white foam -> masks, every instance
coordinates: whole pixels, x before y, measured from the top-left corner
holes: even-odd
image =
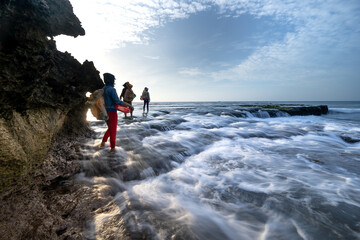
[[[360,113],[360,109],[358,108],[329,108],[329,114],[336,113]]]
[[[307,116],[272,118],[262,112],[257,113],[258,117],[245,111],[251,118],[237,118],[227,114],[219,116],[220,110],[208,113],[197,114],[195,103],[185,110],[188,105],[184,103],[169,109],[171,113],[128,124],[121,125],[120,136],[130,141],[126,152],[122,147],[114,157],[124,159],[127,166],[139,171],[141,180],[126,183],[125,192],[116,196],[125,199],[126,204],[137,203],[140,210],[146,211],[149,215],[153,214],[150,209],[160,209],[163,214],[167,214],[179,224],[192,229],[188,230],[205,238],[204,232],[216,230],[228,239],[275,239],[277,233],[289,239],[297,238],[311,239],[311,231],[317,231],[302,223],[313,214],[318,214],[311,221],[322,219],[321,226],[342,225],[340,218],[337,223],[330,223],[321,212],[314,213],[314,204],[319,204],[324,209],[347,204],[355,208],[360,208],[360,178],[358,169],[354,167],[360,160],[360,143],[346,143],[340,136],[360,136],[360,123],[343,121],[320,116]],[[159,176],[156,176],[151,160],[140,155],[149,152],[169,163],[173,170],[164,169]],[[305,212],[294,218],[289,218],[280,206],[291,208],[300,205]],[[110,182],[98,181],[92,184],[101,185],[101,192],[106,194],[109,189],[104,186],[118,186]],[[118,211],[114,210],[114,214],[110,213],[98,217],[97,224],[103,224]],[[93,159],[98,160],[109,155],[103,151],[93,153]],[[169,236],[169,229],[156,229],[158,236]],[[159,109],[168,109],[167,105],[158,105]],[[153,127],[167,127],[161,131]],[[107,130],[102,126],[101,131]]]

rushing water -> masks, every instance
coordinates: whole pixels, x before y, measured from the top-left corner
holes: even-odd
[[[235,239],[360,239],[360,102],[331,102],[306,104],[328,104],[330,113],[320,116],[290,116],[279,111],[276,117],[270,117],[266,110],[252,110],[238,106],[247,102],[221,102],[217,103],[150,103],[150,113],[143,117],[141,104],[135,104],[134,120],[124,119],[120,112],[117,136],[117,154],[109,153],[109,145],[100,150],[93,146],[99,144],[106,127],[105,122],[91,120],[91,126],[98,134],[98,139],[89,140],[84,147],[83,173],[79,175],[78,180],[96,189],[100,197],[108,199],[108,204],[95,210],[95,217],[89,222],[87,235],[88,239]]]

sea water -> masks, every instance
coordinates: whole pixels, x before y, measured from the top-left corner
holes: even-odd
[[[95,216],[89,220],[86,234],[89,239],[230,239],[360,239],[360,102],[278,102],[274,104],[307,104],[314,105],[325,104],[329,106],[328,114],[320,116],[291,116],[280,111],[272,118],[265,109],[253,111],[241,105],[270,103],[220,102],[200,103],[150,103],[150,113],[143,115],[140,103],[135,104],[134,120],[125,119],[121,112],[119,118],[115,154],[109,152],[109,145],[104,149],[96,148],[107,128],[104,122],[90,119],[91,127],[97,134],[97,139],[91,139],[84,144],[83,172],[78,176],[78,181],[88,184],[97,191],[99,198],[106,199],[106,205],[94,210]]]

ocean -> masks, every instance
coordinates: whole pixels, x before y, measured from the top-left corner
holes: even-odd
[[[202,239],[206,240],[277,239],[360,239],[360,102],[187,102],[181,103],[150,103],[150,112],[143,116],[141,103],[135,103],[134,120],[125,119],[122,113],[118,113],[117,150],[115,154],[109,152],[109,142],[104,150],[97,148],[106,129],[105,123],[88,116],[91,127],[96,133],[96,137],[83,143],[84,158],[81,162],[84,170],[77,176],[77,181],[94,189],[99,198],[106,199],[107,204],[94,210],[94,218],[88,220],[86,234],[88,239]],[[272,118],[265,108],[250,112],[251,104],[329,105],[329,114],[318,116],[292,116],[280,111]]]

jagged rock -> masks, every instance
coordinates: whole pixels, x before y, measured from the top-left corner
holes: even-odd
[[[316,115],[318,116],[323,114],[327,114],[328,110],[328,106],[326,105],[313,106],[303,105],[298,105],[283,104],[279,105],[239,105],[242,107],[246,107],[246,110],[249,110],[251,113],[255,111],[263,110],[267,112],[270,116],[271,117],[277,117],[276,112],[274,112],[274,110],[284,112],[290,115],[291,116],[301,116]]]
[[[2,0],[0,3],[1,14],[0,15],[0,50],[10,51],[14,50],[19,45],[27,46],[27,41],[33,42],[36,46],[36,41],[41,48],[47,36],[51,37],[63,34],[76,37],[85,34],[84,30],[81,26],[79,19],[74,15],[71,4],[68,0],[15,0]]]
[[[86,120],[85,94],[102,87],[103,83],[93,63],[88,61],[81,64],[69,54],[57,51],[54,36],[64,34],[76,37],[85,33],[78,19],[73,13],[69,0],[0,0],[0,171],[0,239],[85,239],[82,229],[87,220],[91,218],[91,209],[100,204],[98,199],[93,196],[91,189],[73,183],[72,176],[80,171],[80,163],[76,160],[82,157],[79,142],[80,136],[90,137],[92,133],[89,129]]]
[[[0,96],[0,192],[33,172],[41,163],[52,144],[53,139],[60,131],[64,134],[82,133],[88,126],[85,120],[86,108],[84,104],[86,100],[85,92],[91,92],[104,86],[92,62],[80,63],[68,53],[58,52],[53,36],[64,34],[76,37],[85,33],[68,0],[1,0],[0,5],[0,83],[1,87]]]
[[[72,176],[80,171],[80,166],[79,162],[66,159],[66,154],[74,154],[79,146],[79,142],[82,138],[68,138],[58,139],[43,161],[35,171],[32,177],[25,179],[16,186],[0,194],[0,203],[2,207],[0,209],[0,239],[86,239],[83,232],[83,228],[89,219],[93,219],[91,209],[96,208],[104,204],[95,197],[91,188],[85,187],[74,183]]]
[[[320,116],[318,115],[326,114],[328,111],[328,107],[325,105],[321,105],[319,106],[303,106],[297,107],[299,106],[292,107],[288,109],[287,108],[279,109],[282,111],[287,113],[292,116],[296,116],[296,115],[300,116],[315,115]]]

